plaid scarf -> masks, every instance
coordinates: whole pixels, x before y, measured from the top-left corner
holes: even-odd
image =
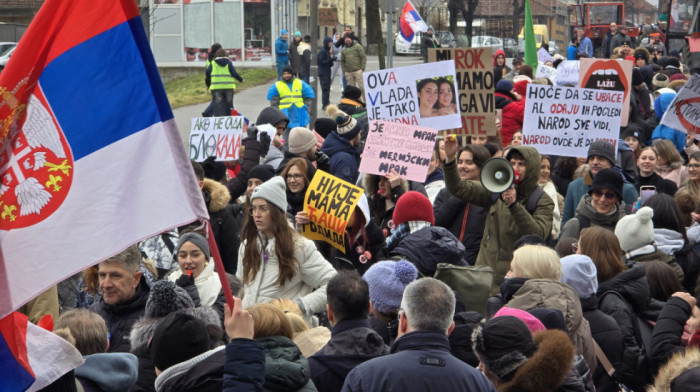
[[[401,241],[405,237],[409,234],[419,230],[425,227],[429,227],[432,225],[426,221],[408,221],[410,222],[403,223],[397,226],[392,234],[386,241],[387,245],[387,249],[391,249]]]

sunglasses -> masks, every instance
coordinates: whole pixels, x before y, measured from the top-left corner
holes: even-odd
[[[604,192],[600,190],[595,190],[591,193],[595,196],[599,198],[602,198],[603,196],[608,199],[612,199],[617,197],[616,193],[615,193],[611,191]]]

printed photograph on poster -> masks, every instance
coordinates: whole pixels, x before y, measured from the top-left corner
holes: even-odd
[[[229,161],[239,159],[239,156],[242,136],[247,130],[245,118],[241,116],[231,116],[227,117],[213,117],[191,118],[191,129],[189,139],[189,158],[194,161],[201,162],[211,156],[215,156],[217,161]]]
[[[442,130],[459,128],[462,123],[457,109],[456,98],[454,92],[457,91],[454,61],[443,61],[439,62],[415,65],[369,72],[364,72],[363,76],[365,88],[365,101],[369,120],[383,120]],[[445,96],[441,102],[439,98],[441,87],[444,92],[449,84],[451,97]]]
[[[597,140],[606,140],[613,144],[617,154],[617,146],[620,134],[620,116],[622,112],[624,94],[618,91],[608,91],[560,86],[552,86],[529,84],[526,94],[523,128],[523,145],[528,145],[536,148],[540,154],[575,157],[587,157],[589,145]]]

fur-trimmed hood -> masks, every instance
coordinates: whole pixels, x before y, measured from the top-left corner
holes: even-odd
[[[148,342],[152,337],[159,322],[163,318],[142,318],[134,323],[130,333],[131,349],[131,353],[135,355],[148,355],[148,348],[147,346]]]
[[[211,179],[205,178],[203,182],[203,186],[202,190],[205,195],[205,200],[209,212],[217,212],[223,210],[228,204],[230,200],[230,194],[228,188],[224,185]]]
[[[378,189],[378,184],[381,177],[380,175],[367,174],[365,173],[363,177],[363,186],[366,191],[368,198],[372,198],[376,193]],[[408,182],[402,178],[401,181],[401,185],[405,191],[409,190]]]
[[[563,383],[572,367],[574,356],[574,347],[566,333],[559,330],[546,330],[533,334],[534,340],[538,347],[537,351],[530,357],[526,363],[519,368],[511,381],[502,384],[496,389],[500,392],[525,392],[529,391],[538,392],[554,391]]]
[[[671,357],[671,358],[659,371],[655,381],[654,385],[647,388],[647,392],[671,392],[671,385],[680,375],[689,370],[700,366],[700,351],[696,348],[688,348],[684,352],[680,352]],[[678,385],[678,381],[674,386],[674,390],[685,390],[682,385]]]

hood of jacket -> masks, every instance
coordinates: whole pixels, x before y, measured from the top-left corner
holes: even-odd
[[[264,337],[255,340],[262,345],[265,352],[265,382],[264,387],[266,391],[295,391],[305,386],[310,380],[310,371],[307,360],[302,354],[297,345],[291,340],[285,337],[280,336]]]
[[[442,227],[433,226],[429,226],[409,234],[405,237],[393,248],[388,251],[389,256],[404,256],[415,265],[419,272],[426,276],[431,277],[435,275],[438,263],[446,263],[464,266],[468,265],[464,259],[465,248],[463,244],[448,230]]]
[[[172,366],[162,372],[156,379],[155,384],[155,388],[157,392],[192,391],[222,391],[223,369],[225,361],[225,346],[222,345],[205,352],[186,361]]]
[[[130,333],[131,353],[137,355],[148,355],[149,350],[147,345],[151,338],[152,338],[158,323],[162,318],[149,318],[143,317],[134,323]]]
[[[616,211],[611,214],[600,214],[592,205],[592,197],[588,194],[584,194],[576,209],[576,215],[581,215],[589,219],[591,223],[591,226],[600,226],[610,228],[610,227],[614,228],[616,224],[625,214],[622,202],[616,203]]]
[[[657,246],[658,250],[668,255],[673,255],[677,251],[683,248],[685,241],[681,233],[672,230],[666,229],[654,229],[654,240]]]
[[[224,185],[211,179],[205,178],[203,182],[203,186],[202,190],[207,207],[209,212],[217,212],[226,208],[230,200],[230,194],[228,188]]]
[[[493,66],[497,66],[496,59],[499,55],[503,55],[504,59],[507,58],[503,49],[499,49],[494,53],[493,60]],[[505,66],[505,61],[504,64]]]
[[[534,190],[538,185],[538,180],[540,176],[541,159],[539,153],[535,148],[527,146],[517,146],[512,148],[510,153],[516,151],[522,155],[525,159],[527,168],[525,176],[517,186],[516,188],[517,194],[517,198],[520,200],[527,198]]]
[[[217,57],[219,58],[215,58],[214,61],[215,62],[220,66],[224,66],[230,63],[231,63],[230,59],[226,57]]]
[[[697,385],[687,385],[676,379],[684,373],[695,368],[700,367],[700,350],[689,348],[674,355],[659,371],[657,375],[653,386],[648,387],[647,392],[659,392],[687,390],[697,390]],[[672,389],[672,383],[674,388]]]
[[[378,189],[378,185],[380,180],[382,176],[371,174],[367,174],[365,173],[363,177],[363,186],[369,199],[377,193]],[[402,178],[401,181],[401,185],[404,190],[407,191],[409,190],[408,182]]]
[[[513,378],[508,382],[500,385],[498,390],[502,392],[518,391],[522,392],[537,391],[555,391],[564,381],[572,366],[575,352],[569,337],[564,332],[557,330],[547,330],[534,333],[533,338],[538,348],[536,352],[517,370]]]
[[[676,93],[669,92],[667,93],[663,93],[658,96],[654,101],[654,109],[658,120],[660,121],[671,102],[675,97]]]
[[[127,353],[99,353],[84,357],[85,361],[82,365],[75,369],[75,376],[87,379],[95,383],[99,386],[101,391],[110,392],[115,392],[127,390],[136,383],[138,376],[138,359],[135,355]]]
[[[620,294],[633,308],[636,313],[640,313],[647,309],[650,301],[650,290],[643,265],[622,272],[607,281],[600,283],[597,295],[600,299],[607,291],[614,291]]]
[[[282,121],[286,121],[288,124],[290,120],[287,115],[286,115],[280,110],[276,108],[272,107],[266,107],[261,111],[256,120],[256,125],[269,124],[273,126]]]
[[[329,51],[329,43],[332,43],[333,41],[333,39],[327,36],[325,37],[324,37],[322,50]]]
[[[344,152],[359,157],[359,151],[351,145],[349,140],[339,135],[335,131],[328,134],[320,150],[330,157],[338,153]]]

